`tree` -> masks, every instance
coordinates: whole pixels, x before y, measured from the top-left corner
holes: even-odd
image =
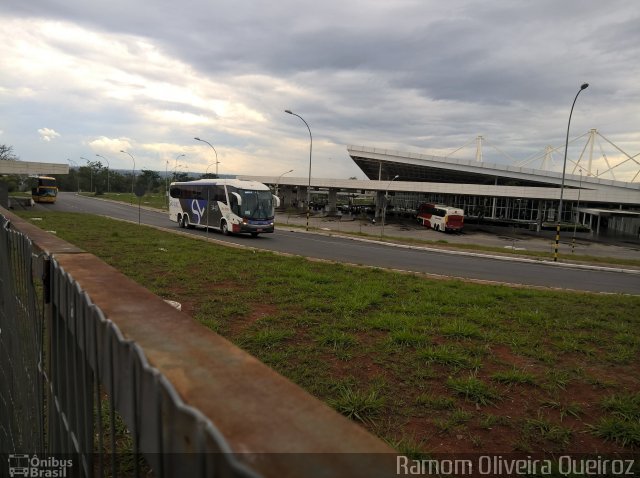
[[[13,152],[13,146],[8,145],[0,144],[0,160],[6,160],[19,161],[19,157]]]
[[[87,160],[87,166],[82,166],[79,168],[81,177],[85,177],[85,183],[90,187],[86,188],[91,192],[95,192],[99,194],[106,188],[106,175],[102,175],[101,172],[106,170],[100,161],[91,161]]]
[[[141,174],[137,175],[136,184],[144,186],[145,190],[149,192],[159,192],[160,184],[160,175],[155,171],[150,170],[142,169]]]
[[[172,181],[179,182],[186,182],[191,180],[191,179],[187,173],[181,172],[177,172],[179,173],[174,173],[174,176]]]
[[[8,191],[11,192],[19,191],[23,186],[25,182],[25,177],[18,175],[9,175],[0,177],[3,182],[7,183]],[[13,147],[9,145],[0,144],[0,160],[15,161],[19,161],[18,157],[13,151]]]

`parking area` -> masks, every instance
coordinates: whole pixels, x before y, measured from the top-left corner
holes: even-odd
[[[330,233],[357,233],[377,237],[383,236],[398,239],[420,240],[444,244],[472,244],[495,248],[512,249],[553,253],[555,241],[555,231],[545,230],[538,232],[512,227],[503,227],[480,224],[465,224],[463,232],[458,234],[438,232],[421,226],[413,219],[392,217],[388,218],[383,226],[381,221],[373,222],[370,218],[364,219],[360,216],[346,214],[339,216],[328,216],[315,214],[310,217],[310,227]],[[574,254],[590,256],[640,260],[640,239],[627,236],[610,236],[603,234],[597,237],[589,233],[575,232]],[[288,225],[299,226],[306,226],[306,215],[296,213],[280,212],[276,214],[277,227],[282,228]],[[572,231],[561,232],[560,254],[570,254],[574,235]]]

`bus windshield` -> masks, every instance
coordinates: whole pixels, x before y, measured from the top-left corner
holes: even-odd
[[[233,187],[228,187],[229,193],[237,193],[241,199],[241,205],[238,205],[238,201],[233,194],[229,194],[229,198],[233,212],[242,217],[258,220],[264,220],[273,218],[274,214],[273,197],[270,191],[264,191],[240,189]]]
[[[53,178],[44,178],[40,177],[42,178],[38,178],[38,186],[45,187],[56,187],[56,180]]]
[[[41,187],[37,189],[36,195],[39,196],[46,196],[53,197],[57,196],[57,192],[55,188],[45,187]]]

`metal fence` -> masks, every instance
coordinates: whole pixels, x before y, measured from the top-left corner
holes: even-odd
[[[69,456],[73,462],[74,476],[194,476],[255,477],[259,476],[236,459],[224,438],[207,417],[184,403],[170,382],[156,369],[149,365],[144,353],[136,343],[125,339],[116,325],[107,318],[53,256],[37,251],[28,237],[12,228],[8,219],[0,214],[0,454],[20,455],[51,454]],[[0,466],[0,476],[7,470]]]
[[[36,262],[31,242],[27,237],[8,228],[8,223],[4,217],[0,216],[0,451],[5,453],[22,450],[44,451],[44,403],[42,365],[43,367],[43,317],[40,296],[32,279]]]

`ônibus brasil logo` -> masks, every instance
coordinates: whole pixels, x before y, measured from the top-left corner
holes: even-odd
[[[40,458],[35,454],[31,456],[27,454],[10,454],[8,458],[9,472],[10,477],[27,477],[50,478],[64,478],[68,476],[69,469],[73,466],[72,460],[66,459],[59,459],[54,457]]]

